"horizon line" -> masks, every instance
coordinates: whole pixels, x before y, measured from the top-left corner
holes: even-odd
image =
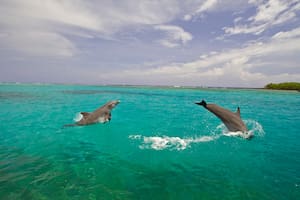
[[[192,85],[169,85],[165,84],[159,85],[160,84],[155,85],[149,84],[125,84],[127,83],[121,84],[115,84],[87,83],[70,83],[50,82],[28,82],[8,81],[2,81],[4,82],[0,82],[0,84],[5,84],[24,85],[74,85],[93,86],[110,86],[129,87],[158,87],[175,88],[179,88],[194,89],[198,88],[205,89],[214,89],[212,88],[219,89],[266,89],[263,87],[247,87],[229,86],[214,86],[196,85],[198,86]]]

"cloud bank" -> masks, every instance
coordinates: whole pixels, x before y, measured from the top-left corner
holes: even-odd
[[[271,0],[227,1],[213,0],[179,1],[169,0],[137,1],[132,0],[115,2],[111,1],[75,0],[46,0],[42,1],[32,0],[25,1],[9,0],[2,0],[0,6],[0,81],[34,81],[107,84],[140,84],[163,85],[229,86],[260,87],[269,82],[294,81],[300,81],[299,59],[300,47],[300,21],[299,17],[300,5],[299,0]]]

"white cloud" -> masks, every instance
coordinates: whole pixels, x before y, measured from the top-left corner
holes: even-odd
[[[249,7],[249,4],[244,0],[227,1],[215,0],[202,0],[198,1],[192,1],[190,12],[185,14],[183,18],[185,21],[189,21],[194,18],[201,17],[205,14],[208,13],[212,12],[231,11],[239,11],[247,7]]]
[[[298,28],[297,28],[287,32],[279,32],[275,34],[272,38],[275,39],[287,39],[300,37],[300,27]]]
[[[199,13],[210,10],[211,9],[217,4],[218,0],[207,0],[204,2],[203,3],[197,11],[196,9],[196,13]]]
[[[227,35],[244,34],[253,34],[258,35],[270,28],[284,23],[296,18],[296,14],[300,9],[300,2],[297,0],[274,0],[260,1],[252,0],[248,2],[256,6],[256,12],[254,16],[249,17],[247,21],[243,20],[238,20],[233,27],[225,27],[224,30]]]
[[[222,86],[235,86],[258,87],[263,87],[267,82],[294,81],[300,81],[300,73],[291,73],[283,72],[272,75],[265,73],[267,71],[272,71],[272,68],[278,65],[279,62],[281,68],[290,67],[285,65],[289,63],[289,59],[292,57],[293,63],[299,63],[300,61],[299,55],[300,51],[300,29],[298,28],[287,32],[281,32],[276,34],[269,40],[265,42],[253,42],[241,48],[232,49],[227,51],[215,52],[208,55],[201,55],[199,60],[183,63],[173,63],[166,65],[154,67],[147,70],[126,70],[121,73],[124,76],[129,77],[129,79],[136,80],[148,84],[155,84],[155,82],[160,82],[165,84],[176,85],[180,84],[185,85],[199,85]],[[122,77],[115,74],[109,74],[117,80],[123,79]],[[270,60],[266,64],[264,60]]]
[[[0,6],[0,46],[2,58],[11,53],[13,56],[17,52],[23,55],[69,57],[81,53],[76,63],[68,59],[60,59],[65,61],[65,65],[89,65],[94,70],[85,70],[85,77],[92,77],[87,81],[97,80],[98,76],[103,80],[111,81],[128,82],[132,81],[136,84],[160,84],[205,85],[226,86],[244,84],[240,86],[250,86],[254,83],[259,86],[270,80],[300,80],[298,73],[291,74],[284,70],[278,70],[282,65],[282,68],[291,66],[295,68],[300,61],[299,55],[300,49],[300,28],[283,32],[279,32],[269,39],[267,35],[263,38],[259,38],[262,33],[273,27],[279,28],[284,27],[284,31],[294,27],[298,19],[300,7],[300,0],[238,0],[232,1],[210,0],[162,0],[140,1],[130,0],[122,1],[66,0],[46,0],[42,1],[32,0],[23,1],[13,0],[2,0]],[[256,34],[257,41],[247,43],[247,36],[235,42],[240,42],[241,46],[232,50],[224,40],[219,40],[209,43],[212,34],[207,33],[206,28],[198,25],[210,24],[216,27],[232,18],[233,27],[223,24],[225,36],[218,38],[223,38],[229,35],[244,34]],[[109,66],[104,72],[99,69],[105,68],[110,61],[119,62],[121,56],[126,53],[131,55],[123,62],[118,63],[118,73],[114,72],[114,67]],[[180,60],[181,63],[174,62],[159,64],[139,65],[148,61],[157,62],[157,60]],[[158,48],[162,51],[152,53],[164,55],[147,56],[158,49],[157,45],[150,46],[153,40],[168,48]],[[116,54],[105,54],[105,63],[95,55],[108,49]],[[222,10],[233,14],[225,19],[216,19],[215,16],[223,16]],[[135,48],[137,42],[142,51],[136,56],[136,49],[132,52],[125,47]],[[112,45],[111,41],[99,42],[99,38],[119,40]],[[195,40],[195,44],[190,45],[183,50],[175,47],[190,44],[191,40]],[[136,43],[130,45],[128,41],[122,41],[126,36]],[[97,50],[83,55],[80,48],[84,51]],[[274,71],[273,65],[277,67],[276,74],[267,75]],[[202,55],[196,56],[195,52],[204,51]],[[203,15],[208,17],[200,19],[205,23],[197,21]],[[256,9],[254,14],[249,17],[252,9]],[[198,59],[182,62],[192,57]],[[189,33],[185,30],[181,27],[189,27]],[[218,37],[218,29],[213,37]],[[134,37],[139,30],[139,38]],[[210,53],[204,50],[210,48]],[[133,69],[132,65],[140,67]],[[216,53],[215,48],[221,49]],[[32,60],[28,59],[28,63],[32,63]],[[123,71],[119,67],[126,67]]]
[[[48,48],[58,48],[59,55],[74,55],[76,48],[76,43],[72,41],[65,35],[74,35],[89,38],[95,37],[110,38],[115,34],[127,27],[148,26],[154,26],[159,24],[163,24],[172,20],[181,12],[179,2],[170,0],[142,1],[137,2],[133,0],[116,2],[108,1],[69,0],[46,0],[42,1],[30,0],[26,1],[10,0],[3,0],[0,5],[0,35],[8,34],[4,41],[0,37],[0,43],[5,44],[6,48],[15,49],[19,51],[27,51],[27,54],[44,53],[48,53],[52,56],[55,51]],[[51,40],[55,40],[61,44],[47,46],[43,41],[34,43],[34,48],[25,41],[30,41],[33,34],[38,35],[37,39],[46,39],[46,35]],[[186,42],[188,34],[183,31],[181,37],[173,40],[181,41],[178,44]],[[61,49],[68,50],[68,52],[61,53]],[[26,45],[30,46],[21,46],[21,44]],[[33,50],[38,48],[40,51]],[[20,41],[20,45],[16,44]],[[179,36],[175,34],[174,37]]]
[[[289,5],[288,6],[288,1],[273,0],[269,0],[264,4],[259,4],[257,8],[257,12],[256,15],[249,18],[249,21],[253,21],[255,23],[266,22],[270,21],[274,21],[276,17],[278,17],[284,10],[288,9]]]
[[[193,38],[191,34],[183,30],[181,27],[169,25],[160,25],[153,27],[157,30],[164,31],[167,36],[166,38],[159,41],[162,45],[168,47],[173,48],[171,47],[176,47],[182,44],[185,44]]]
[[[1,7],[1,17],[5,18],[9,23],[13,22],[16,26],[20,26],[24,21],[50,25],[57,25],[57,24],[73,26],[83,29],[98,31],[98,32],[106,34],[111,34],[123,27],[140,24],[161,24],[173,19],[179,13],[179,8],[176,2],[166,0],[162,1],[143,1],[139,2],[133,1],[119,2],[115,3],[110,1],[101,1],[67,0],[48,0],[40,1],[30,0],[25,2],[14,0],[7,0]]]
[[[75,46],[69,40],[62,36],[53,32],[26,31],[20,35],[13,32],[1,38],[0,43],[5,46],[10,46],[27,55],[44,56],[44,55],[68,57],[73,55],[77,50]]]
[[[184,19],[188,21],[199,14],[212,11],[234,9],[238,10],[240,6],[245,5],[244,1],[238,0],[233,3],[216,0],[179,1],[169,0],[137,1],[132,0],[115,2],[109,1],[75,0],[46,0],[42,1],[30,0],[26,1],[10,0],[2,0],[0,7],[0,27],[4,33],[12,33],[13,37],[8,36],[7,41],[12,41],[11,45],[7,42],[1,42],[6,44],[8,48],[21,49],[21,51],[30,50],[31,47],[23,47],[15,45],[17,40],[26,40],[26,37],[34,32],[38,34],[42,32],[49,35],[54,35],[62,39],[61,45],[66,44],[62,49],[69,49],[69,53],[60,55],[74,55],[78,49],[76,51],[76,43],[68,36],[73,35],[87,38],[100,37],[104,39],[113,38],[114,34],[122,32],[125,28],[132,27],[144,27],[148,26],[157,29],[165,32],[166,37],[155,39],[164,46],[172,48],[185,44],[193,38],[191,34],[176,26],[169,26],[165,25],[178,18],[184,16]],[[35,44],[36,49],[46,49],[39,52],[51,53],[56,51],[52,50],[46,50],[47,47],[42,42]],[[33,53],[36,51],[28,51],[27,53]],[[71,42],[73,47],[69,48]],[[55,49],[55,44],[51,46]]]
[[[192,19],[192,15],[188,14],[184,15],[184,18],[182,18],[186,21],[188,21]]]

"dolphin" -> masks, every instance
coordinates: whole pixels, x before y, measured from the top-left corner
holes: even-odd
[[[108,102],[99,108],[92,112],[81,112],[82,118],[74,124],[66,125],[64,126],[80,126],[93,124],[98,123],[105,123],[110,121],[111,119],[111,113],[112,109],[116,107],[120,102],[119,100],[113,100]]]
[[[211,112],[219,118],[225,125],[229,131],[234,132],[240,131],[245,134],[246,134],[248,135],[246,135],[242,137],[249,138],[251,137],[251,134],[248,134],[248,131],[247,127],[246,126],[242,120],[240,114],[240,108],[238,107],[236,112],[232,112],[215,104],[208,104],[203,100],[200,102],[196,102],[197,105],[200,105]]]

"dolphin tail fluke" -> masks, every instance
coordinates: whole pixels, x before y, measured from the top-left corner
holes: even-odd
[[[200,101],[202,102],[196,102],[197,105],[203,105],[201,106],[206,107],[207,104],[205,100]]]
[[[240,107],[238,107],[236,113],[236,115],[240,117]]]

